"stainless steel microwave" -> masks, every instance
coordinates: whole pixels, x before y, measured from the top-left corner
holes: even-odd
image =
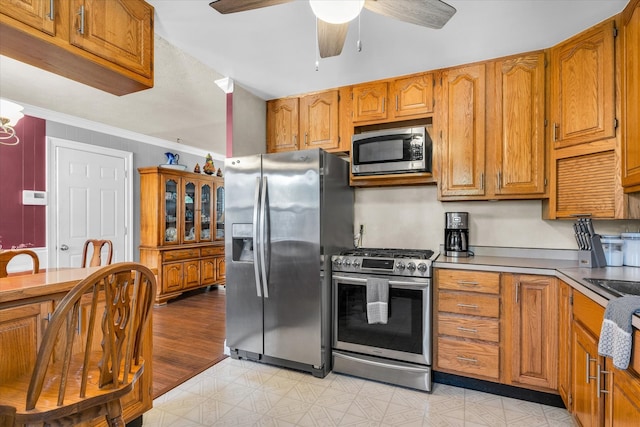
[[[392,129],[379,131],[365,132],[353,136],[351,148],[352,175],[386,174],[418,172],[431,172],[432,164],[432,141],[425,127],[414,127],[410,128]]]

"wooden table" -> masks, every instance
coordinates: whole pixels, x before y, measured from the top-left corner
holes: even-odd
[[[13,275],[0,279],[0,345],[2,352],[0,359],[0,381],[28,372],[32,371],[40,343],[49,318],[55,309],[57,302],[78,283],[102,267],[91,267],[87,268],[71,268],[53,269],[37,274]],[[144,339],[142,355],[145,360],[145,371],[132,392],[123,399],[123,409],[126,422],[137,418],[152,407],[152,364],[152,325],[150,320]],[[106,422],[100,421],[94,425],[106,426]]]

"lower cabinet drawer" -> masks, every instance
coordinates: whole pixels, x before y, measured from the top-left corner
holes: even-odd
[[[196,248],[192,249],[188,249],[165,251],[163,254],[163,261],[165,262],[169,261],[173,261],[192,258],[198,258],[200,255],[200,250]]]
[[[473,294],[444,291],[438,292],[438,311],[445,312],[477,316],[498,318],[500,314],[500,301],[498,296],[477,294]]]
[[[496,344],[471,342],[445,338],[438,338],[437,361],[437,368],[455,371],[481,377],[495,379],[499,379],[499,346]]]
[[[499,323],[498,319],[481,319],[465,316],[455,315],[444,313],[438,313],[437,319],[438,335],[447,335],[457,337],[476,339],[486,341],[494,342],[498,343],[500,335],[499,330]]]

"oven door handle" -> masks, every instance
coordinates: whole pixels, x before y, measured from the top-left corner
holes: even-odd
[[[416,368],[405,365],[407,364],[400,365],[385,363],[371,360],[352,356],[339,352],[341,353],[336,354],[338,357],[343,358],[348,360],[370,365],[404,371],[405,372],[407,371],[420,373],[424,373],[427,367],[421,368]]]
[[[339,280],[345,283],[357,285],[366,285],[367,279],[365,278],[358,278],[342,276],[336,275],[332,275],[333,280]],[[402,281],[393,280],[389,280],[389,286],[401,286],[417,288],[424,288],[429,286],[429,283],[421,283]]]

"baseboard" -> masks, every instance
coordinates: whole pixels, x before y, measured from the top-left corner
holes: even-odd
[[[433,382],[438,383],[445,384],[493,394],[542,404],[562,408],[566,408],[560,396],[556,394],[542,392],[501,384],[445,373],[433,371]]]

